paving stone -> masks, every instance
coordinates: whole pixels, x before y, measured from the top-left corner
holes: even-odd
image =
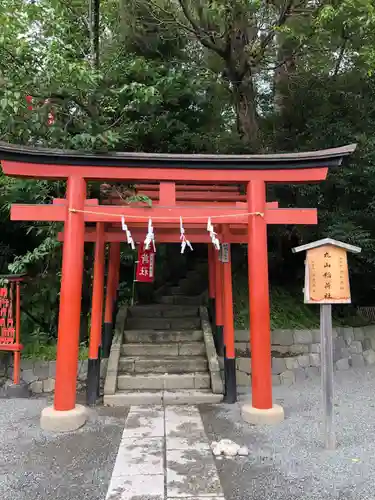
[[[164,474],[160,474],[158,475],[136,475],[130,476],[125,475],[116,477],[112,477],[106,498],[106,500],[132,500],[136,499],[141,500],[164,500]]]
[[[309,355],[310,365],[313,366],[320,366],[320,354],[310,353]]]
[[[363,328],[365,338],[374,338],[375,336],[375,325],[368,325],[364,327]]]
[[[371,349],[370,349],[363,352],[363,355],[365,362],[366,365],[371,365],[375,364],[375,352]]]
[[[32,369],[23,370],[23,371],[21,375],[22,380],[27,383],[31,383],[38,380],[38,378],[34,373],[33,369]]]
[[[280,375],[281,384],[286,385],[292,385],[295,381],[295,376],[293,371],[292,370],[289,370],[282,372]]]
[[[341,351],[341,358],[350,358],[351,355],[350,350],[349,348],[343,348]]]
[[[43,391],[43,382],[38,380],[31,382],[30,386],[29,387],[32,392],[36,394],[41,394]]]
[[[162,375],[146,374],[129,375],[125,374],[118,375],[117,387],[121,390],[155,390],[164,388],[164,378]]]
[[[345,359],[341,359],[337,361],[336,361],[335,365],[337,370],[345,370],[349,369],[349,361],[346,357]]]
[[[249,358],[237,358],[236,361],[236,366],[239,371],[249,374],[251,373],[251,359]]]
[[[132,344],[123,344],[121,348],[121,355],[126,356],[174,356],[178,355],[178,343],[170,344],[160,344],[156,345],[150,344]]]
[[[351,354],[358,354],[362,353],[363,349],[362,344],[360,341],[352,341],[351,346],[350,344],[349,350]]]
[[[286,366],[285,359],[283,358],[274,358],[276,357],[272,358],[272,373],[277,375],[285,371],[286,370]]]
[[[157,437],[164,437],[164,410],[160,407],[151,406],[151,407],[132,406],[129,412],[126,420],[125,427],[122,437],[122,439]]]
[[[48,378],[44,380],[43,381],[43,392],[48,393],[53,392],[55,388],[55,379],[53,378]]]
[[[302,355],[298,356],[297,360],[300,367],[305,367],[310,366],[310,359],[308,354],[304,355]]]
[[[310,330],[295,330],[293,334],[294,342],[292,343],[297,344],[310,344],[313,342],[313,338],[312,333]]]
[[[197,496],[211,497],[214,496],[222,496],[222,490],[216,467],[213,459],[211,451],[200,451],[192,449],[190,450],[170,450],[167,454],[167,469],[166,473],[167,481],[167,497],[172,498],[174,497],[179,498]]]
[[[361,354],[352,354],[351,359],[351,366],[354,368],[359,368],[364,366],[365,365],[365,361],[363,355]]]
[[[272,377],[272,385],[277,386],[279,386],[281,383],[280,375],[277,375],[273,374]]]
[[[120,444],[117,457],[113,471],[113,477],[120,477],[124,475],[130,476],[137,475],[152,475],[163,474],[164,469],[163,464],[163,449],[164,439],[161,437],[152,437],[142,438],[138,437],[136,438],[123,438]]]
[[[294,339],[293,330],[283,330],[279,329],[281,330],[274,330],[272,333],[272,344],[284,345],[289,346],[287,345],[291,345],[294,343]]]
[[[203,451],[211,449],[209,444],[206,438],[196,439],[198,438],[194,437],[166,437],[166,446],[167,452],[170,450],[188,450],[195,449],[199,451]]]
[[[165,408],[165,429],[167,437],[192,438],[196,438],[200,440],[206,439],[203,423],[201,417],[197,408],[193,406],[177,407],[179,406],[170,406]]]
[[[291,370],[299,368],[299,364],[297,358],[295,357],[286,357],[288,358],[284,358],[287,370]]]

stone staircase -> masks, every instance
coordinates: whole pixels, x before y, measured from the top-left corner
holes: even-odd
[[[212,377],[207,355],[207,341],[211,346],[210,331],[204,334],[199,305],[199,298],[195,297],[196,305],[183,305],[162,303],[128,308],[124,331],[119,348],[115,394],[104,396],[104,404],[119,406],[134,404],[184,404],[215,403],[222,400],[222,387],[216,383],[212,384]],[[162,297],[178,297],[186,299],[184,295],[173,294]],[[217,355],[211,351],[210,357]],[[216,394],[212,389],[213,384]]]

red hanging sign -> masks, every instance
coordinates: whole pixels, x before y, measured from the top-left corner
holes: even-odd
[[[150,248],[148,250],[144,248],[144,244],[138,248],[138,259],[136,271],[136,282],[145,282],[150,283],[154,281],[154,274],[155,254],[154,250]]]
[[[0,288],[0,345],[5,345],[14,344],[15,340],[15,330],[13,316],[13,284],[9,287]]]

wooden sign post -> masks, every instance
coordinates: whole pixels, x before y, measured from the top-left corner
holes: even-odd
[[[349,277],[347,257],[347,252],[359,253],[362,249],[331,239],[327,238],[292,249],[294,253],[306,251],[305,272],[304,301],[308,304],[320,304],[321,367],[324,429],[324,440],[326,449],[336,449],[333,403],[334,396],[333,379],[333,353],[332,330],[332,304],[347,304],[351,302]]]

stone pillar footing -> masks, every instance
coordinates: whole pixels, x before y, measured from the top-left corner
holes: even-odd
[[[84,425],[88,417],[86,408],[81,405],[76,405],[74,409],[65,411],[59,411],[54,409],[54,407],[47,407],[42,410],[40,421],[41,428],[46,431],[59,432],[70,432],[78,429]]]
[[[275,404],[271,408],[267,409],[262,409],[254,408],[251,403],[247,403],[242,406],[241,410],[241,414],[244,421],[250,424],[257,425],[271,425],[281,423],[284,419],[284,412],[283,408],[279,405]]]

